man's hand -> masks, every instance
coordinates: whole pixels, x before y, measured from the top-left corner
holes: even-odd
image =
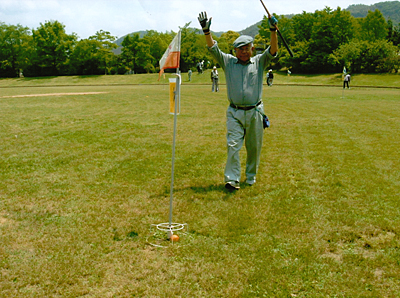
[[[209,34],[210,30],[211,20],[213,18],[208,19],[207,17],[207,13],[206,12],[202,12],[201,14],[200,12],[198,19],[203,31],[205,35]]]
[[[277,29],[276,27],[278,23],[278,21],[275,16],[271,16],[268,20],[268,21],[270,27],[270,31],[276,31]]]

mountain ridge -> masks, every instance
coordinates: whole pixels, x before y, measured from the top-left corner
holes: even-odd
[[[382,13],[386,20],[391,20],[395,26],[400,25],[400,1],[385,1],[369,5],[361,4],[355,4],[348,6],[345,10],[350,11],[351,15],[356,18],[360,18],[365,17],[368,13],[368,11],[373,11],[377,9]],[[260,21],[238,32],[242,35],[249,35],[253,37],[257,35],[259,30],[258,26],[260,25],[262,21]],[[131,34],[135,34],[139,33],[141,38],[149,31],[147,30],[129,33]],[[120,38],[115,41],[114,42],[120,46],[123,40],[128,34]],[[216,32],[212,31],[215,36],[219,37],[226,32],[222,31]],[[288,15],[284,15],[286,18],[290,18],[297,14],[290,14]]]

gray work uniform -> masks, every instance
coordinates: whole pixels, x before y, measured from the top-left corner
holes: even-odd
[[[247,153],[246,168],[246,182],[249,184],[254,184],[260,159],[263,137],[263,120],[261,112],[263,112],[262,94],[264,74],[264,71],[273,57],[270,53],[269,48],[261,54],[252,57],[246,65],[241,64],[239,60],[232,55],[221,52],[216,41],[215,44],[209,49],[211,53],[225,72],[227,88],[227,93],[230,104],[227,111],[227,147],[228,153],[225,171],[225,182],[240,182],[240,164],[239,153],[244,141]],[[237,107],[256,106],[258,107],[248,110],[243,110]]]

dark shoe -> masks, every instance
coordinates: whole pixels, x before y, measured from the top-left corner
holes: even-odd
[[[239,183],[235,182],[228,182],[225,184],[225,188],[230,191],[236,191],[240,189]]]

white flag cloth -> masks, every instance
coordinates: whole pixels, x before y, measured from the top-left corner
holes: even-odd
[[[159,76],[161,76],[164,71],[164,69],[171,68],[179,68],[180,52],[181,31],[180,30],[169,45],[168,48],[163,55],[159,62],[160,66],[160,71]]]

